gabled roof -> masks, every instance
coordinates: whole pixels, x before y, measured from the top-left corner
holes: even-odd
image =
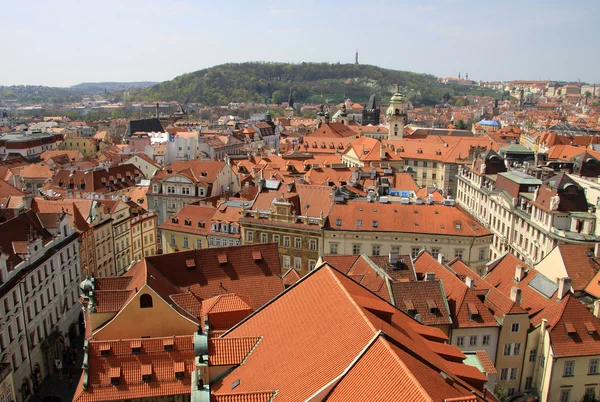
[[[180,395],[189,395],[191,387],[191,377],[195,368],[193,335],[164,338],[129,339],[110,341],[100,341],[90,340],[88,346],[89,366],[86,370],[87,374],[82,375],[76,388],[73,402],[85,402],[106,401]],[[165,339],[173,344],[173,351],[165,350],[164,345]],[[179,370],[183,370],[183,379],[177,379],[175,373]],[[139,354],[132,354],[132,346],[139,347]],[[149,382],[144,382],[142,375],[150,375]],[[118,385],[111,385],[113,379],[118,379]],[[109,350],[108,356],[103,356],[103,351]],[[83,389],[84,383],[87,389]]]
[[[421,252],[414,262],[415,269],[420,276],[430,272],[434,272],[436,277],[442,281],[443,287],[446,292],[449,308],[454,326],[459,328],[480,327],[497,327],[498,323],[490,312],[479,299],[476,291],[468,287],[464,281],[458,278],[454,272],[441,264],[427,252]]]
[[[410,315],[419,314],[422,324],[430,326],[452,324],[449,308],[441,279],[431,281],[397,282],[390,284],[395,304],[397,308]]]
[[[588,308],[579,301],[573,295],[569,294],[562,300],[560,304],[562,308],[557,312],[558,316],[550,332],[551,342],[556,357],[566,357],[600,355],[600,320],[593,315]]]
[[[276,244],[255,244],[257,245],[235,246],[194,250],[148,257],[137,265],[144,263],[156,272],[175,288],[188,289],[201,300],[228,293],[234,293],[238,296],[249,299],[249,303],[252,309],[257,309],[283,290],[283,282],[281,278],[281,270],[277,246]],[[258,260],[253,259],[252,252],[260,251],[262,259]],[[190,267],[185,263],[189,260],[194,260],[194,266]],[[179,290],[168,294],[179,293]]]
[[[558,249],[568,276],[572,281],[572,286],[575,292],[584,290],[594,275],[600,271],[600,261],[594,257],[594,248],[592,245],[580,244],[558,244]]]
[[[324,264],[225,334],[221,338],[263,337],[245,361],[211,386],[211,392],[216,399],[233,393],[249,395],[258,392],[277,390],[277,398],[282,401],[305,400],[319,392],[327,393],[325,386],[331,386],[327,396],[333,400],[360,400],[369,394],[369,400],[390,397],[394,400],[410,400],[418,394],[427,400],[441,401],[445,398],[473,396],[473,392],[480,393],[487,378],[476,369],[446,359],[432,350],[426,337],[419,334],[422,329],[440,334],[441,330],[424,327],[334,268]],[[444,355],[455,355],[456,346],[440,344],[439,349],[449,349]],[[451,376],[456,382],[444,381],[444,375]],[[231,386],[234,382],[238,384],[232,392]]]

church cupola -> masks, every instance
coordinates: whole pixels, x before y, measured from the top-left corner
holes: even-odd
[[[390,99],[390,105],[386,114],[388,118],[388,126],[389,130],[388,135],[388,140],[399,140],[403,138],[404,127],[407,121],[407,116],[405,98],[400,92],[398,86],[397,90]]]

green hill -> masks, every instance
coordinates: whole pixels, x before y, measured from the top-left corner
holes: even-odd
[[[225,64],[182,75],[174,79],[133,93],[129,100],[150,101],[177,101],[183,103],[197,102],[209,105],[225,105],[231,102],[258,102],[281,103],[287,101],[290,92],[293,88],[295,101],[313,103],[325,103],[339,102],[346,97],[358,102],[365,102],[372,93],[376,94],[379,100],[388,98],[398,85],[407,97],[417,105],[433,105],[441,102],[445,94],[452,96],[467,94],[470,90],[463,86],[451,86],[439,83],[433,75],[392,70],[369,65],[317,63],[302,63],[298,64],[280,63],[247,62]],[[477,94],[481,94],[481,90],[477,89]]]

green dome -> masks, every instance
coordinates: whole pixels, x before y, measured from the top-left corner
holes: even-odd
[[[402,94],[399,92],[395,92],[391,99],[391,102],[404,102],[404,98]]]

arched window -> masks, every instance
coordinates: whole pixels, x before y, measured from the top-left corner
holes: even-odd
[[[153,307],[153,303],[151,295],[147,294],[143,294],[140,298],[140,308],[151,308]]]

